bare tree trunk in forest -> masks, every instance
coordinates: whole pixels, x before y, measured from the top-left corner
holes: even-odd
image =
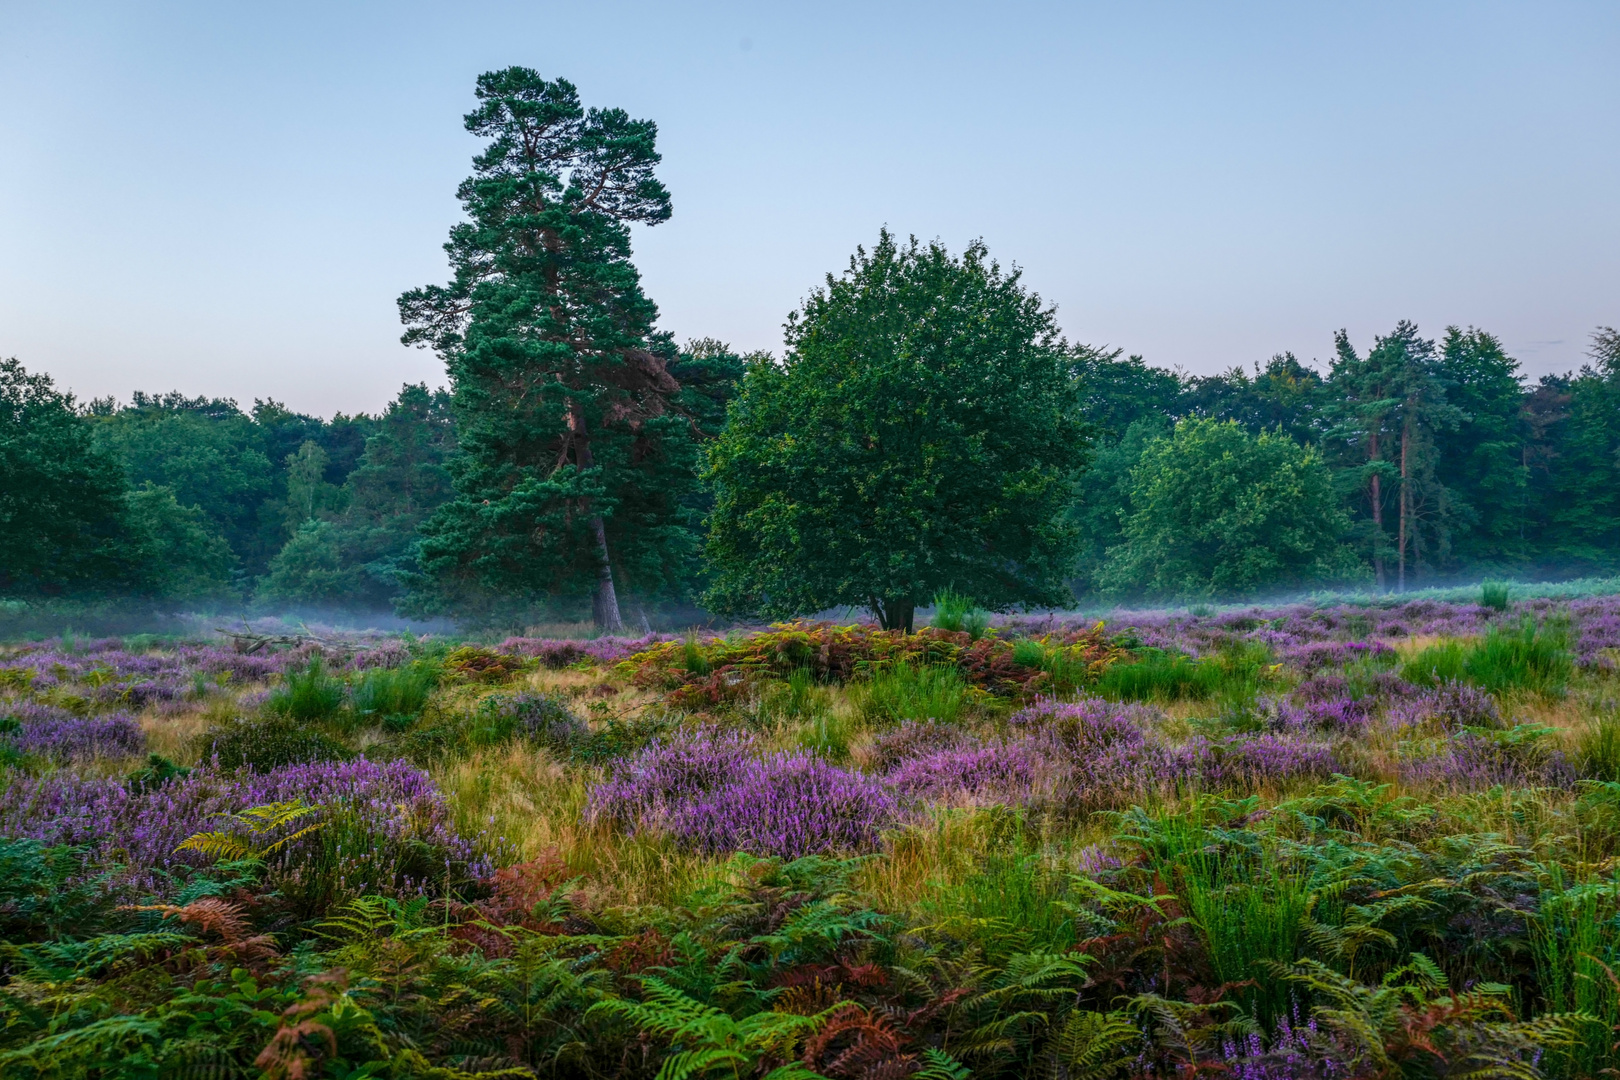
[[[1384,531],[1381,495],[1381,478],[1375,471],[1370,480],[1370,494],[1372,515],[1375,526],[1373,560],[1377,588],[1381,593],[1386,587],[1386,575],[1382,547],[1384,536]],[[1370,435],[1369,448],[1369,460],[1376,464],[1379,459],[1379,447],[1377,433]]]
[[[1410,496],[1408,479],[1409,475],[1410,420],[1402,427],[1400,474],[1400,494],[1398,538],[1398,579],[1397,592],[1404,592],[1406,579],[1406,558]]]
[[[603,519],[600,514],[591,514],[588,499],[583,509],[590,515],[588,523],[594,537],[598,560],[598,579],[593,601],[593,620],[599,629],[609,633],[622,633],[623,625],[613,580],[611,560]],[[586,423],[576,401],[571,399],[569,405],[568,423],[573,440],[577,466],[582,469],[592,468],[593,462]]]

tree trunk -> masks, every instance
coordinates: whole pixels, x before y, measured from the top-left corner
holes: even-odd
[[[1373,559],[1377,590],[1382,593],[1386,587],[1386,575],[1382,549],[1384,537],[1384,530],[1381,497],[1381,477],[1375,471],[1371,477],[1370,488],[1371,509],[1375,528]],[[1375,432],[1369,439],[1369,460],[1376,465],[1379,460],[1378,438]]]
[[[616,595],[604,522],[600,515],[590,518],[590,526],[595,538],[599,563],[597,587],[593,601],[593,618],[597,626],[605,632],[614,634],[622,632],[623,626]]]
[[[877,617],[881,627],[886,630],[900,629],[907,633],[913,633],[915,603],[908,599],[874,599],[871,604],[872,611]]]
[[[1409,512],[1409,467],[1410,422],[1402,427],[1400,471],[1400,486],[1398,540],[1398,580],[1397,591],[1404,593],[1406,580],[1406,558]]]
[[[593,600],[593,620],[598,628],[607,633],[620,633],[624,629],[613,580],[611,558],[603,519],[600,514],[590,514],[589,500],[585,500],[582,509],[589,515],[588,524],[594,538],[598,563],[597,582]],[[580,469],[592,468],[593,462],[586,423],[577,403],[570,399],[568,421],[574,444],[576,463]]]

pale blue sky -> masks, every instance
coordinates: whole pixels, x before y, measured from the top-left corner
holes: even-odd
[[[637,262],[668,331],[779,351],[785,313],[883,225],[959,247],[978,235],[1051,303],[1068,335],[1204,374],[1285,350],[1325,359],[1340,325],[1360,344],[1406,317],[1436,336],[1452,321],[1496,331],[1533,374],[1578,366],[1591,328],[1620,322],[1620,11],[1617,3],[791,4],[34,3],[0,0],[0,355],[15,355],[86,397],[145,389],[280,399],[304,411],[375,410],[406,380],[442,380],[436,357],[400,346],[394,299],[403,289],[448,277],[441,248],[476,141],[460,129],[478,72],[515,63],[574,80],[587,104],[616,105],[658,122],[674,219],[636,234]]]

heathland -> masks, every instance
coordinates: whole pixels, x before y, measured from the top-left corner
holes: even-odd
[[[375,636],[293,642],[51,638],[0,652],[0,929],[0,1072],[12,1076],[1127,1077],[1595,1076],[1615,1066],[1620,1018],[1620,597],[1490,589],[1468,602],[1431,599],[999,619],[947,602],[919,632],[806,621],[715,636],[467,641]]]

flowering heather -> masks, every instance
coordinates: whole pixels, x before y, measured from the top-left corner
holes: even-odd
[[[612,820],[632,829],[644,828],[667,832],[686,845],[709,851],[742,850],[758,854],[794,857],[808,853],[871,847],[880,829],[893,818],[894,801],[882,785],[855,772],[835,767],[806,752],[754,757],[752,740],[732,735],[703,744],[687,736],[649,746],[592,793],[588,814],[593,820]]]
[[[547,668],[558,669],[583,661],[589,661],[604,667],[611,666],[662,642],[679,640],[672,635],[653,633],[638,638],[606,637],[585,640],[509,637],[499,646],[502,652],[536,658]]]
[[[1285,730],[1304,730],[1317,729],[1336,732],[1349,733],[1365,727],[1370,717],[1366,701],[1343,697],[1309,698],[1301,702],[1286,702],[1278,704],[1276,714],[1278,728]]]
[[[1396,655],[1395,650],[1383,642],[1375,641],[1319,641],[1293,647],[1282,651],[1278,657],[1309,675],[1325,668],[1339,668],[1360,660],[1389,658],[1393,659]]]
[[[1101,698],[1082,698],[1078,701],[1065,703],[1049,699],[1040,700],[1012,716],[1009,723],[1016,728],[1048,732],[1072,752],[1083,756],[1115,745],[1140,746],[1146,741],[1146,728],[1159,714],[1149,706],[1111,702]]]
[[[1390,719],[1397,725],[1406,726],[1431,725],[1445,732],[1459,732],[1467,728],[1497,729],[1507,726],[1494,697],[1488,693],[1464,683],[1450,682],[1397,703],[1391,710]]]
[[[1577,772],[1541,729],[1522,726],[1498,732],[1468,730],[1447,738],[1438,753],[1404,759],[1399,766],[1403,782],[1452,791],[1479,791],[1497,786],[1570,788],[1578,778]]]
[[[668,820],[668,829],[677,839],[693,847],[712,852],[740,851],[791,858],[812,854],[870,850],[875,847],[880,830],[894,819],[894,800],[880,784],[860,774],[833,766],[813,755],[799,752],[745,759],[730,779],[673,811]]]
[[[123,867],[127,875],[145,887],[155,886],[158,871],[182,864],[199,864],[200,856],[174,851],[187,836],[227,826],[229,814],[267,803],[300,799],[312,804],[343,807],[376,848],[416,844],[463,863],[481,865],[472,845],[452,831],[444,802],[426,774],[404,762],[357,761],[295,764],[261,774],[221,772],[205,768],[148,791],[134,791],[121,780],[82,778],[63,772],[40,777],[14,773],[0,795],[0,836],[34,839],[47,844],[85,845]]]
[[[754,746],[751,737],[721,734],[707,739],[685,734],[652,744],[620,766],[592,792],[588,813],[591,818],[612,820],[631,828],[656,823],[668,817],[674,810],[737,778]]]
[[[1296,737],[1263,733],[1255,736],[1239,736],[1222,740],[1194,737],[1176,751],[1176,764],[1185,778],[1208,789],[1232,788],[1249,789],[1306,778],[1325,779],[1345,770],[1328,745]]]
[[[144,754],[146,746],[145,734],[134,719],[123,713],[86,717],[43,705],[23,704],[0,708],[0,715],[11,715],[21,724],[16,730],[0,737],[8,739],[20,752],[59,761],[80,761],[98,757],[126,757]]]
[[[963,795],[975,796],[986,795],[1008,803],[1018,803],[1028,798],[1043,767],[1057,748],[1031,739],[941,750],[905,761],[886,775],[885,782],[899,794],[915,799],[948,800]]]
[[[928,721],[907,721],[877,737],[872,750],[876,766],[882,770],[888,770],[906,760],[968,745],[977,745],[978,741],[958,725]]]

